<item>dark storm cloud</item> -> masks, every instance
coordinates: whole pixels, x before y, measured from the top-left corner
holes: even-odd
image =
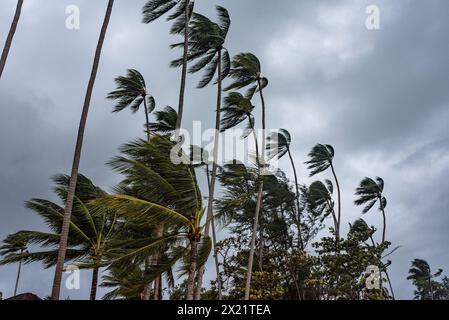
[[[273,128],[285,127],[293,133],[294,147],[302,182],[309,182],[303,162],[309,149],[317,142],[332,143],[336,149],[336,164],[344,193],[345,225],[360,216],[360,210],[352,206],[354,188],[363,176],[383,176],[388,200],[388,236],[400,249],[391,256],[393,284],[400,298],[411,298],[412,288],[405,279],[410,261],[417,257],[428,259],[434,268],[449,268],[449,256],[446,249],[449,207],[447,197],[449,164],[448,143],[449,92],[447,88],[449,63],[447,35],[449,23],[445,15],[449,10],[449,3],[444,0],[420,1],[406,0],[394,1],[302,1],[219,0],[215,3],[228,7],[233,21],[226,46],[232,54],[250,50],[262,59],[264,73],[271,79],[267,94],[269,125]],[[33,197],[53,199],[51,175],[69,171],[80,112],[106,2],[81,0],[27,0],[6,69],[0,84],[0,238],[20,229],[44,228],[36,217],[23,207],[23,202]],[[177,104],[179,70],[168,68],[169,60],[181,54],[167,47],[180,39],[168,35],[169,24],[162,21],[148,26],[141,23],[140,9],[145,1],[119,1],[115,6],[93,97],[80,170],[108,191],[119,179],[104,163],[112,157],[120,144],[141,135],[143,115],[111,114],[111,103],[103,98],[113,87],[113,78],[124,73],[127,68],[137,68],[143,73],[159,107]],[[189,76],[186,121],[186,128],[194,120],[201,120],[206,128],[212,126],[214,111],[214,89],[195,90],[197,76]],[[49,294],[52,274],[34,263],[25,267],[21,289],[45,296]],[[364,27],[366,5],[377,4],[381,9],[381,30],[369,31]],[[16,0],[3,0],[0,9],[0,40],[7,34]],[[81,11],[81,30],[69,31],[64,26],[66,5],[77,4]],[[16,265],[0,268],[0,290],[7,296],[11,294]],[[90,274],[83,272],[81,292],[63,292],[63,296],[86,298]],[[197,0],[197,10],[215,19],[214,2]],[[373,225],[380,226],[380,215],[373,210],[365,218]],[[281,162],[289,173],[288,162]]]

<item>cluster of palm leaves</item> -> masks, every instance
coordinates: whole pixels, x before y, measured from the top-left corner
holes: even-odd
[[[305,163],[312,177],[327,173],[331,178],[305,185],[300,183],[290,134],[285,128],[266,136],[268,112],[265,95],[269,82],[262,71],[262,64],[254,54],[247,52],[232,56],[226,46],[231,23],[230,15],[224,7],[216,6],[218,18],[216,22],[194,11],[194,0],[149,0],[142,9],[143,23],[150,23],[164,16],[173,23],[170,33],[184,38],[170,47],[183,49],[182,57],[171,62],[171,67],[182,67],[177,110],[169,106],[159,110],[149,84],[138,70],[128,69],[126,75],[115,78],[116,87],[106,98],[114,102],[113,113],[129,109],[134,113],[143,110],[145,139],[137,139],[122,146],[119,155],[109,162],[109,166],[124,177],[111,194],[106,192],[78,172],[88,113],[102,51],[113,9],[114,0],[108,0],[107,8],[99,38],[81,116],[71,174],[54,176],[55,190],[59,203],[37,198],[26,202],[26,206],[40,216],[50,231],[20,231],[7,237],[0,248],[1,264],[20,263],[14,293],[17,293],[22,264],[40,261],[47,268],[56,267],[51,297],[56,300],[60,297],[62,274],[70,263],[80,268],[92,270],[91,299],[96,299],[98,286],[111,289],[104,299],[163,299],[164,284],[173,289],[177,275],[186,277],[184,298],[188,300],[201,299],[205,266],[210,255],[214,256],[216,297],[221,300],[226,291],[224,277],[232,277],[239,297],[246,300],[254,298],[253,277],[257,285],[265,280],[264,264],[275,266],[280,263],[288,279],[275,272],[270,274],[284,284],[293,283],[298,298],[303,299],[314,291],[306,291],[317,268],[312,262],[307,272],[297,270],[303,262],[313,260],[306,254],[313,239],[322,228],[327,218],[331,218],[332,239],[323,241],[321,246],[329,248],[331,259],[341,259],[361,252],[370,261],[375,261],[386,276],[393,296],[391,283],[383,253],[389,244],[386,237],[386,199],[384,195],[384,181],[380,178],[364,178],[356,190],[355,206],[364,206],[362,213],[367,213],[377,204],[382,215],[383,227],[380,243],[374,243],[374,230],[361,219],[352,224],[346,241],[341,234],[343,216],[341,188],[334,161],[335,151],[331,145],[318,144],[312,148]],[[211,156],[200,145],[177,148],[178,156],[192,161],[173,163],[171,156],[179,141],[184,111],[187,75],[202,72],[198,88],[203,89],[210,85],[216,85],[216,98],[214,147]],[[241,125],[246,129],[242,139],[253,139],[255,150],[252,166],[235,163],[220,166],[217,159],[221,133]],[[441,275],[441,270],[433,275],[426,261],[415,260],[409,276],[421,290],[420,295],[434,299],[435,295],[433,279]],[[223,242],[217,243],[216,222],[240,237],[234,241],[223,241],[239,249],[228,262],[222,252]],[[24,1],[19,0],[11,29],[0,60],[0,78],[3,72]],[[281,170],[270,174],[270,159],[288,157],[294,177],[292,184]],[[207,180],[207,199],[205,203],[197,177],[204,169]],[[327,273],[328,281],[343,286],[343,276]],[[354,238],[364,245],[353,251]],[[389,293],[384,295],[382,281],[379,290],[383,298],[390,298]],[[223,187],[223,193],[216,197],[218,183]],[[270,244],[279,257],[271,258]],[[259,107],[261,112],[260,120],[254,113]],[[262,138],[255,132],[262,128]],[[343,294],[335,294],[333,298],[341,298]]]

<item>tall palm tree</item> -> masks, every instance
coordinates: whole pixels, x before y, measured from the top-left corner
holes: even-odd
[[[235,56],[232,61],[232,67],[230,71],[230,77],[234,79],[234,82],[225,89],[226,91],[233,90],[238,90],[250,86],[246,94],[247,98],[252,99],[255,93],[259,91],[262,107],[262,127],[263,131],[261,152],[262,150],[262,158],[259,166],[260,176],[262,170],[265,170],[265,146],[266,114],[266,107],[263,93],[263,89],[267,87],[269,81],[262,74],[261,65],[259,60],[253,53],[242,53]],[[260,182],[258,195],[258,199],[255,211],[253,231],[250,248],[250,253],[248,261],[248,266],[245,293],[245,300],[249,300],[253,262],[254,256],[256,237],[259,221],[259,217],[262,205],[263,197],[263,179],[259,178]]]
[[[276,156],[280,159],[287,153],[293,170],[295,182],[296,202],[296,211],[298,222],[298,242],[300,250],[304,250],[304,245],[301,233],[301,224],[300,199],[300,195],[298,179],[296,168],[292,155],[290,147],[291,143],[291,136],[289,132],[284,129],[280,129],[278,133],[274,133],[267,139],[268,143],[266,148],[269,152],[268,157],[272,158]]]
[[[134,69],[129,69],[126,76],[121,76],[116,78],[115,81],[117,89],[108,94],[107,99],[116,100],[117,102],[112,112],[119,112],[129,107],[133,113],[138,112],[143,102],[146,121],[145,129],[148,141],[150,138],[150,133],[148,129],[149,125],[149,115],[155,108],[155,99],[148,91],[144,78],[140,72]]]
[[[194,7],[194,1],[184,0],[149,0],[142,9],[143,15],[143,22],[148,23],[153,22],[168,12],[173,9],[173,13],[167,17],[167,20],[176,20],[171,30],[171,33],[176,34],[183,33],[184,39],[182,44],[183,48],[182,71],[178,109],[178,116],[175,128],[178,130],[181,128],[184,108],[184,100],[186,83],[188,59],[189,33],[189,23]]]
[[[138,245],[119,254],[120,259],[133,256],[159,252],[161,247],[167,245],[170,241],[175,243],[184,242],[186,250],[182,252],[184,257],[188,257],[185,271],[188,276],[188,282],[186,295],[188,300],[193,300],[194,296],[195,275],[198,268],[204,264],[210,252],[211,243],[209,238],[203,234],[204,226],[200,223],[204,213],[201,194],[193,167],[185,164],[176,165],[172,163],[170,156],[173,143],[164,137],[155,136],[148,142],[140,140],[128,144],[122,147],[121,151],[124,155],[113,159],[110,163],[115,170],[125,175],[124,179],[117,189],[117,195],[109,195],[92,203],[99,210],[115,209],[123,216],[138,224],[158,226],[164,225],[166,232],[159,238],[142,239]]]
[[[318,145],[314,146],[309,154],[310,160],[304,163],[308,164],[308,169],[311,170],[310,177],[314,176],[325,171],[330,167],[336,184],[337,189],[338,205],[337,218],[336,239],[338,240],[340,236],[341,216],[341,193],[339,181],[336,174],[333,162],[334,156],[334,148],[330,145],[316,144]]]
[[[218,23],[213,22],[205,16],[195,13],[192,16],[189,27],[189,49],[188,60],[196,63],[188,69],[190,73],[195,73],[205,69],[205,73],[198,85],[198,88],[203,88],[210,84],[217,73],[217,96],[215,125],[214,148],[213,161],[209,189],[209,193],[205,234],[208,235],[210,227],[209,224],[213,216],[213,205],[216,181],[220,125],[220,114],[222,98],[222,81],[228,76],[230,68],[230,57],[228,51],[224,46],[229,29],[231,24],[231,20],[227,10],[220,6],[216,6],[219,20]],[[201,289],[204,270],[202,268],[199,273],[197,283]],[[183,58],[171,62],[173,66],[178,66],[183,62]],[[179,46],[175,44],[173,47]]]
[[[95,301],[99,274],[99,270],[103,265],[103,261],[115,248],[115,240],[119,230],[116,214],[112,211],[99,215],[94,214],[89,208],[88,203],[93,200],[107,195],[104,191],[95,185],[86,177],[80,174],[78,180],[75,194],[72,218],[70,224],[70,236],[68,240],[68,247],[66,261],[72,260],[81,267],[92,269],[92,279],[90,299]],[[41,245],[41,250],[7,255],[1,263],[12,263],[16,261],[23,261],[27,263],[41,260],[47,268],[55,265],[58,252],[59,235],[63,219],[64,208],[56,203],[43,199],[33,199],[26,202],[26,206],[38,214],[45,222],[51,231],[47,232],[35,231],[21,231],[9,237],[21,239],[28,245]],[[70,177],[63,175],[58,175],[53,178],[56,185],[55,192],[63,203],[67,202],[68,189],[70,182]]]
[[[259,163],[259,156],[257,138],[254,128],[254,119],[251,113],[255,107],[251,103],[250,99],[246,98],[238,92],[231,92],[224,100],[224,105],[220,111],[223,115],[220,121],[220,131],[223,132],[238,125],[247,119],[249,123],[249,127],[254,136],[256,149],[256,162]],[[212,241],[215,254],[214,255],[217,276],[216,281],[217,281],[218,299],[222,301],[222,285],[219,272],[219,264],[216,249],[216,232],[215,228],[214,217],[210,216],[210,221],[212,228]],[[201,286],[197,286],[196,295],[197,301],[200,297],[201,291]],[[207,173],[209,183],[210,185],[210,177],[208,167],[206,167]],[[204,269],[200,269],[199,275],[204,273]]]
[[[16,9],[14,17],[7,37],[2,53],[0,60],[0,79],[1,77],[5,67],[8,56],[12,43],[17,27],[20,17],[22,9],[23,4],[24,0],[18,0]]]
[[[16,235],[10,235],[2,242],[4,243],[0,248],[0,256],[4,256],[14,254],[22,255],[22,254],[27,252],[27,239],[20,235],[14,234]],[[20,259],[19,262],[17,275],[14,290],[14,296],[18,295],[17,294],[21,271],[23,259]]]
[[[51,298],[54,300],[59,300],[61,285],[62,275],[67,247],[68,238],[70,223],[75,192],[82,149],[86,124],[92,95],[99,65],[103,46],[111,15],[114,3],[114,0],[108,0],[108,5],[97,45],[92,69],[87,89],[82,112],[79,126],[70,179],[70,182],[64,215],[63,223],[60,236],[60,240],[58,256],[56,265]]]
[[[353,203],[358,206],[365,205],[362,213],[365,214],[370,211],[373,206],[379,201],[379,209],[383,216],[383,224],[382,243],[386,242],[385,241],[386,235],[386,217],[385,210],[387,203],[387,199],[383,196],[384,184],[384,180],[378,177],[374,180],[370,178],[366,177],[361,182],[355,193],[358,198]]]
[[[430,266],[426,260],[420,259],[415,259],[412,261],[412,265],[409,271],[409,275],[406,280],[412,280],[417,287],[422,286],[425,288],[423,294],[422,299],[426,299],[426,296],[430,297],[431,300],[435,300],[433,284],[432,283],[434,278],[438,277],[442,274],[443,270],[439,269],[434,275],[432,272]]]

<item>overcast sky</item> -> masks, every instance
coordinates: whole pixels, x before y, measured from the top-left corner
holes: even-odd
[[[335,164],[343,190],[343,218],[345,226],[360,216],[360,210],[352,206],[354,188],[362,178],[380,176],[385,179],[385,194],[387,198],[388,240],[400,248],[392,257],[391,275],[396,297],[404,299],[412,298],[413,288],[405,278],[413,258],[427,259],[433,268],[449,269],[448,235],[449,223],[449,138],[449,89],[448,21],[449,4],[448,0],[366,0],[323,1],[315,0],[219,0],[211,1],[197,0],[196,11],[215,19],[214,4],[221,4],[229,10],[233,22],[226,46],[232,54],[251,51],[261,59],[264,74],[271,80],[266,93],[269,128],[287,128],[292,133],[294,154],[302,183],[310,183],[304,163],[308,152],[315,143],[330,143],[336,148]],[[98,36],[106,6],[107,0],[26,0],[20,22],[0,86],[0,238],[22,229],[46,230],[38,218],[23,206],[24,201],[34,197],[53,199],[51,175],[70,172],[77,127]],[[168,34],[170,24],[162,21],[147,25],[141,23],[141,9],[145,0],[116,0],[92,101],[80,171],[108,191],[120,179],[104,164],[115,155],[121,144],[142,135],[143,116],[128,113],[111,114],[112,105],[104,98],[114,87],[113,79],[131,67],[142,72],[159,108],[169,104],[176,108],[180,70],[168,68],[169,61],[181,53],[169,49],[169,45],[180,40]],[[188,128],[193,120],[201,120],[205,128],[211,127],[214,117],[215,88],[195,89],[198,77],[189,77],[184,124]],[[32,292],[44,297],[51,292],[52,270],[43,270],[38,263],[24,266],[19,292]],[[5,40],[17,0],[3,0],[0,9],[0,44]],[[0,289],[7,298],[12,294],[17,266],[0,267]],[[73,32],[65,27],[66,5],[77,4],[81,11],[81,29]],[[368,30],[365,26],[367,5],[379,5],[381,30]],[[90,273],[82,273],[82,288],[78,291],[63,290],[62,297],[88,298]],[[375,209],[365,217],[369,223],[381,228],[381,216]],[[290,174],[288,162],[282,163],[283,168]],[[209,278],[214,274],[209,267]]]

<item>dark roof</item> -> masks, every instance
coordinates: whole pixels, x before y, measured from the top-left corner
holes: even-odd
[[[37,296],[31,293],[25,293],[6,299],[7,300],[28,300],[26,301],[35,300],[43,300]]]

